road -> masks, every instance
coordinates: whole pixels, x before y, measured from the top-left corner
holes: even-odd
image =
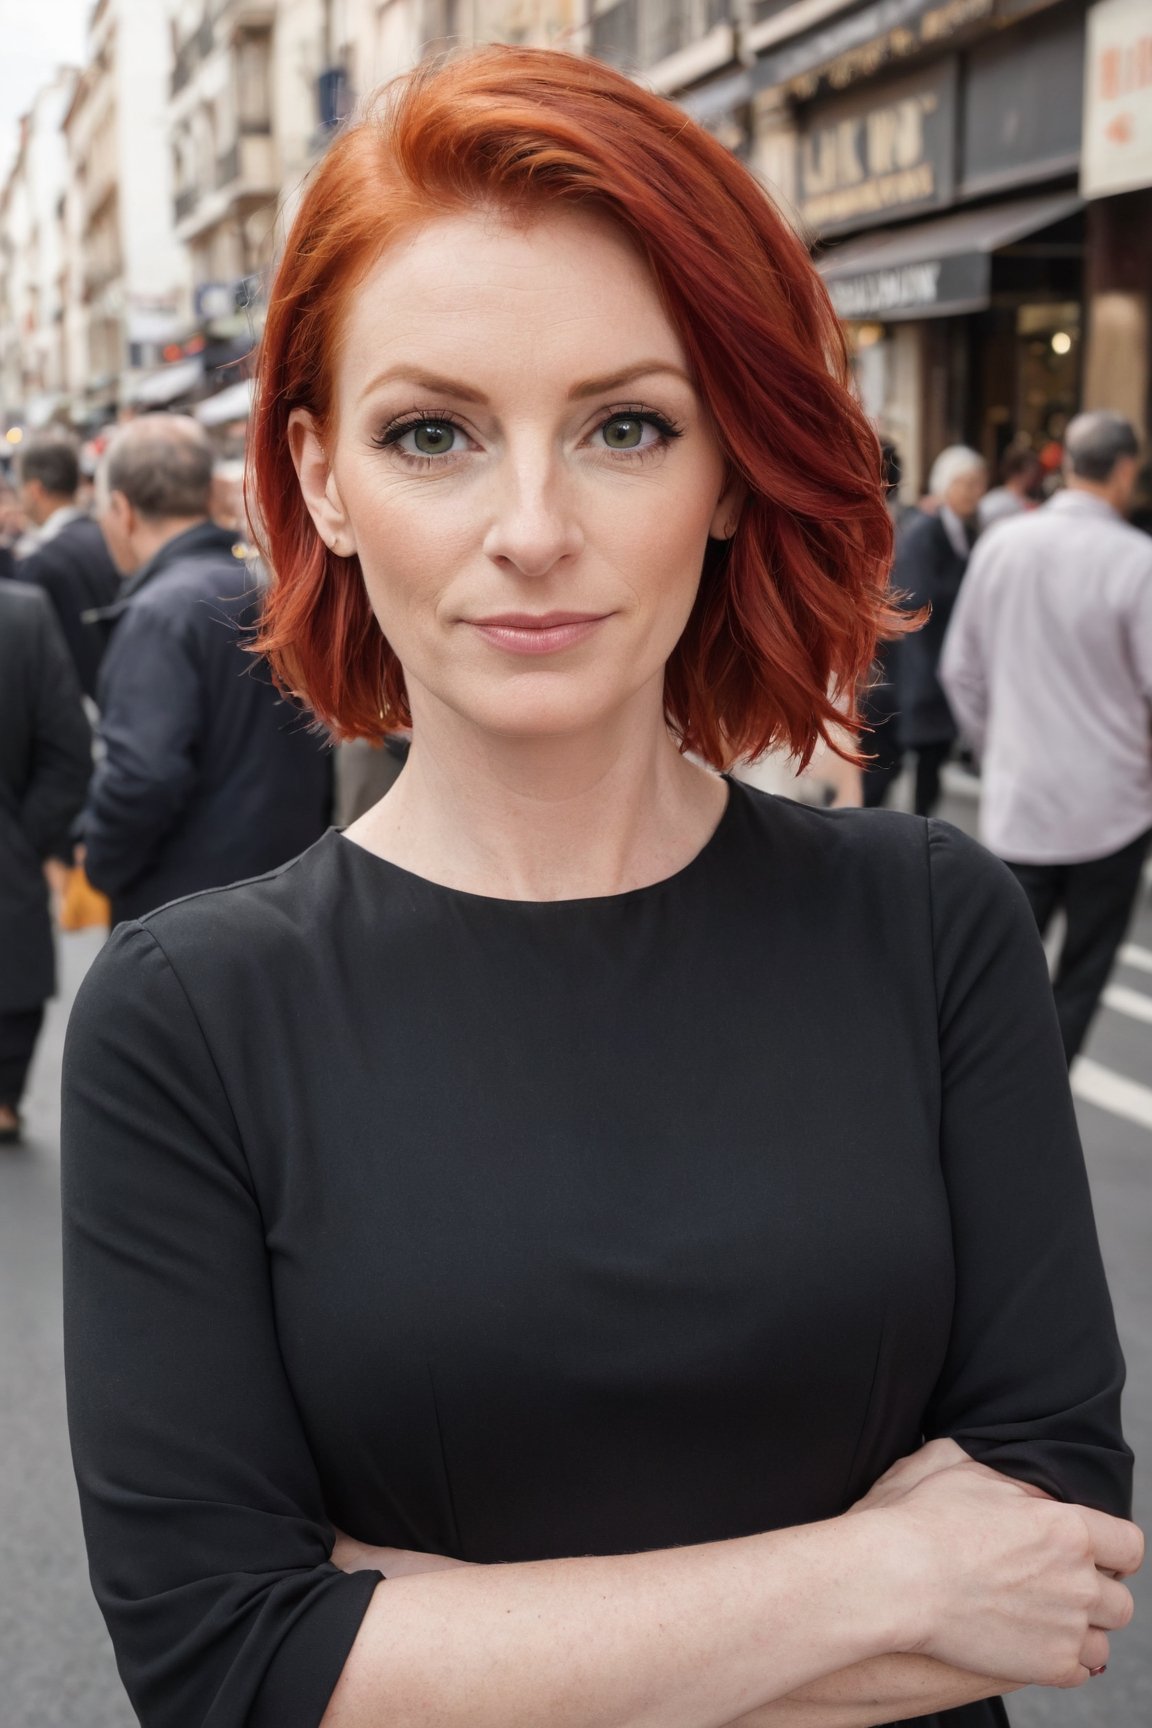
[[[90,933],[64,939],[62,997],[52,1005],[27,1101],[28,1145],[0,1159],[0,1459],[0,1528],[5,1561],[0,1589],[0,1728],[131,1728],[135,1721],[118,1681],[103,1627],[89,1594],[65,1430],[60,1341],[57,1093],[62,1039],[69,1003],[100,942]],[[1152,1451],[1152,896],[1149,891],[1075,1079],[1077,1102],[1104,1248],[1130,1373],[1126,1423],[1139,1458]],[[1138,1581],[1139,1621],[1118,1643],[1107,1675],[1077,1693],[1031,1692],[1012,1701],[1013,1728],[1139,1728],[1152,1722],[1152,1582],[1152,1576]],[[954,791],[944,813],[971,829],[974,806]],[[1144,1476],[1136,1515],[1152,1529],[1152,1497]]]

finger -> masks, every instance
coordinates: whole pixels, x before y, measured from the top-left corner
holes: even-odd
[[[1109,1658],[1109,1639],[1106,1633],[1096,1628],[1090,1628],[1079,1653],[1079,1662],[1090,1671],[1107,1665]]]
[[[1088,1528],[1093,1547],[1095,1564],[1101,1570],[1128,1577],[1140,1569],[1144,1556],[1144,1538],[1138,1527],[1131,1523],[1088,1508],[1079,1508]]]
[[[1130,1624],[1134,1611],[1134,1601],[1131,1593],[1123,1584],[1101,1575],[1099,1597],[1090,1617],[1092,1626],[1107,1630],[1123,1629]]]

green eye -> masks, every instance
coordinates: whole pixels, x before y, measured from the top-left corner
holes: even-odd
[[[409,430],[416,450],[423,455],[439,455],[450,449],[454,440],[455,430],[449,423],[437,421],[428,421]]]
[[[616,449],[634,449],[640,446],[645,426],[645,422],[634,416],[618,416],[605,423],[602,429],[605,440],[609,447]]]

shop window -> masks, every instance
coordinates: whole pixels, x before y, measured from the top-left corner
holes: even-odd
[[[242,133],[267,133],[271,128],[270,61],[270,38],[266,35],[254,35],[244,39],[238,44],[236,60],[236,96],[239,127]]]
[[[1039,450],[1049,443],[1061,441],[1066,425],[1079,409],[1081,362],[1081,316],[1078,302],[1052,302],[1019,306],[1016,317],[1018,390],[1015,439]]]

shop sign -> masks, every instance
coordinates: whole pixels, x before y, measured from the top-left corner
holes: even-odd
[[[942,316],[987,305],[990,290],[991,262],[987,253],[968,253],[866,271],[828,282],[828,290],[838,316],[845,321],[875,320],[896,321],[917,317]]]
[[[840,90],[895,63],[948,42],[955,35],[992,16],[998,9],[997,0],[873,0],[873,3],[759,58],[752,74],[756,89],[786,86],[790,94],[802,100],[814,96],[823,83]]]
[[[1146,0],[1102,0],[1089,11],[1081,188],[1085,197],[1091,198],[1152,185],[1152,9]]]
[[[952,200],[955,174],[955,62],[946,62],[913,79],[821,106],[802,130],[799,151],[798,204],[802,218],[812,229],[824,234],[847,227],[858,228],[885,222],[895,216],[942,207]]]

